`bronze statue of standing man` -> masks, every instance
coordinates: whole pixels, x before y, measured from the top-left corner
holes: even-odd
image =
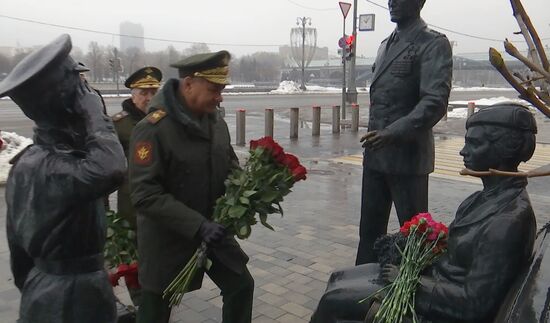
[[[401,225],[417,213],[428,211],[428,174],[434,170],[434,142],[432,128],[446,112],[451,85],[452,71],[452,49],[446,36],[430,29],[419,16],[426,0],[389,0],[390,19],[398,25],[390,36],[381,43],[374,67],[374,74],[370,89],[370,110],[368,132],[361,139],[365,148],[364,153],[360,237],[356,265],[377,261],[373,248],[375,240],[386,233],[390,210],[393,201]]]

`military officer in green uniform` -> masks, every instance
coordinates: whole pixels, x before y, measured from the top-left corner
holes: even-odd
[[[130,138],[132,131],[138,122],[146,116],[148,104],[159,89],[162,78],[162,73],[157,67],[145,67],[136,71],[126,79],[125,86],[131,90],[131,97],[122,102],[122,111],[116,114],[112,117],[119,140],[124,150],[125,155],[128,160]],[[128,221],[132,229],[136,231],[136,218],[135,211],[130,200],[128,177],[127,176],[117,191],[117,211],[120,216]],[[127,287],[134,305],[138,306],[140,302],[140,290],[135,288]]]
[[[254,282],[246,266],[248,259],[233,236],[227,236],[223,227],[211,221],[214,205],[217,198],[224,194],[224,182],[233,167],[238,167],[238,161],[231,145],[227,124],[220,118],[216,107],[223,100],[221,93],[228,81],[228,63],[231,57],[226,50],[215,53],[198,54],[171,65],[179,70],[179,79],[169,79],[151,101],[149,115],[137,124],[131,136],[129,162],[131,199],[137,210],[138,248],[140,258],[139,277],[142,288],[142,297],[137,319],[139,323],[168,322],[170,315],[168,300],[162,298],[163,291],[183,268],[203,240],[208,244],[210,252],[208,256],[213,265],[205,271],[220,289],[223,300],[223,323],[251,323]],[[192,289],[200,288],[203,276],[203,271],[195,277]]]
[[[144,118],[147,114],[147,107],[153,97],[158,91],[162,77],[161,71],[155,67],[145,67],[136,71],[126,79],[125,86],[131,90],[131,97],[122,102],[122,110],[112,117],[118,137],[123,148],[126,156],[128,158],[130,140],[130,136],[136,124]],[[131,203],[129,191],[128,180],[126,179],[118,191],[117,196],[117,212],[130,223],[133,229],[136,229],[135,211]]]

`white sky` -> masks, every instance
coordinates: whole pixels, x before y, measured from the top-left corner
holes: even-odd
[[[30,46],[44,44],[64,32],[71,34],[74,44],[86,52],[90,41],[95,40],[102,44],[120,46],[118,37],[64,29],[8,19],[1,15],[9,16],[114,33],[119,33],[119,23],[126,21],[143,24],[146,37],[210,43],[289,45],[290,29],[296,26],[296,17],[312,17],[312,26],[318,29],[318,46],[328,46],[331,53],[336,53],[338,39],[342,34],[342,16],[336,0],[152,0],[98,0],[92,1],[70,0],[1,0],[0,10],[0,46]],[[428,0],[421,15],[428,23],[469,34],[495,39],[521,39],[511,34],[518,29],[508,0]],[[390,22],[388,12],[363,0],[358,0],[358,14],[376,13],[376,30],[372,32],[360,32],[358,39],[358,55],[374,56],[379,43],[393,30],[394,24]],[[522,0],[542,39],[550,37],[550,0]],[[502,50],[501,42],[473,39],[446,32],[450,40],[457,41],[454,53],[486,52],[490,45]],[[258,51],[277,51],[277,46],[265,47],[219,46],[209,45],[212,50],[227,49],[238,56]],[[191,45],[145,40],[147,51],[165,49],[170,43],[180,50]],[[353,7],[346,21],[347,33],[351,32]],[[386,7],[388,1],[372,0]],[[517,48],[524,49],[525,45],[517,41]],[[542,43],[550,45],[550,38]]]

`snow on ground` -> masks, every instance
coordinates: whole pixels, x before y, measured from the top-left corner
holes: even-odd
[[[466,105],[470,102],[474,102],[476,105],[483,106],[487,106],[499,103],[506,102],[512,102],[526,105],[530,105],[530,103],[524,100],[518,99],[512,99],[505,97],[500,97],[484,98],[476,100],[466,101],[452,101],[448,103],[451,105]]]
[[[226,85],[225,89],[230,89],[247,88],[255,88],[255,85],[253,84],[229,84],[231,85]]]
[[[336,87],[326,87],[315,85],[306,85],[307,90],[303,92],[300,88],[300,84],[296,82],[292,81],[282,81],[277,89],[269,92],[271,94],[283,94],[306,93],[341,93],[343,89]],[[357,91],[361,93],[365,93],[369,91],[364,88],[357,88]]]
[[[492,91],[515,91],[515,89],[511,87],[461,87],[454,87],[453,86],[452,91],[463,92],[467,92]]]
[[[1,131],[0,136],[3,142],[3,146],[0,150],[0,183],[5,183],[11,166],[9,162],[14,156],[24,148],[34,142],[30,139],[22,136],[17,135],[16,133],[10,132]]]
[[[270,93],[275,94],[289,94],[302,92],[302,90],[300,90],[299,86],[296,82],[290,81],[282,81],[279,85],[279,87],[275,90],[270,91]]]
[[[488,106],[493,105],[498,103],[509,102],[518,103],[527,106],[532,109],[533,109],[532,105],[528,102],[524,100],[520,99],[512,99],[504,97],[495,97],[491,98],[484,98],[476,100],[468,101],[453,101],[449,102],[449,105],[468,105],[469,102],[474,102],[476,105],[476,113],[479,109],[478,107]],[[467,118],[467,107],[463,107],[459,108],[455,108],[447,113],[447,118],[460,118],[462,119]]]

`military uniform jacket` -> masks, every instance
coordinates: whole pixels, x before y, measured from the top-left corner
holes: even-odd
[[[202,122],[193,117],[178,97],[177,90],[180,81],[171,78],[152,100],[150,114],[136,125],[131,137],[129,162],[131,199],[138,212],[137,221],[140,283],[144,289],[159,293],[163,291],[190,259],[201,241],[198,232],[200,225],[211,217],[216,199],[225,193],[224,182],[232,167],[238,167],[237,159],[230,143],[230,137],[226,123],[217,114],[203,117]],[[211,250],[212,254],[231,270],[238,273],[242,272],[248,259],[233,237],[227,237],[220,247]],[[192,288],[199,288],[202,280],[202,274],[198,274]]]
[[[381,43],[374,67],[374,74],[370,89],[370,105],[368,131],[388,129],[396,136],[397,141],[376,151],[365,149],[364,155],[364,165],[370,169],[389,174],[425,175],[434,170],[434,142],[432,128],[446,112],[451,85],[452,71],[452,56],[450,44],[445,36],[429,29],[423,21],[419,20],[398,33],[398,41],[392,41],[388,49],[386,49],[390,36]]]
[[[496,188],[475,193],[462,202],[457,211],[455,219],[449,229],[448,252],[442,256],[429,271],[430,277],[423,277],[416,294],[416,309],[418,313],[435,322],[483,323],[492,321],[514,280],[527,265],[532,254],[536,231],[536,221],[526,189],[527,179],[510,177],[505,180]]]
[[[126,99],[122,104],[123,110],[112,117],[119,140],[124,150],[124,153],[127,159],[129,155],[130,137],[133,129],[138,122],[144,118],[146,114],[135,106],[131,99]],[[119,215],[128,220],[132,228],[136,229],[136,219],[135,210],[130,199],[128,176],[127,175],[117,192],[117,211]]]

